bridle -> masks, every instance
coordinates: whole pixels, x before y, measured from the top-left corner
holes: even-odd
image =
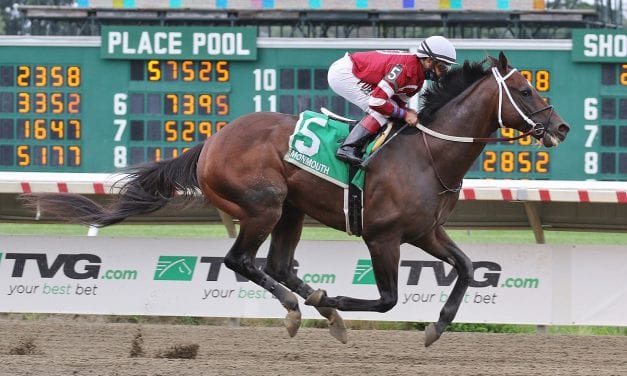
[[[546,132],[546,124],[532,121],[530,117],[547,110],[551,110],[547,119],[548,124],[553,113],[553,106],[549,105],[531,113],[527,116],[516,103],[513,98],[508,87],[505,82],[517,69],[513,68],[503,77],[497,68],[492,66],[491,70],[499,88],[498,115],[498,121],[500,128],[506,128],[502,121],[503,91],[507,96],[510,103],[526,123],[531,126],[529,130],[514,137],[501,137],[497,138],[493,137],[484,138],[478,137],[463,137],[446,135],[426,127],[419,123],[414,125],[424,133],[428,134],[434,137],[449,141],[467,143],[491,143],[505,141],[514,141],[532,135],[540,139]]]
[[[505,127],[502,121],[502,114],[503,92],[504,90],[510,101],[510,103],[523,119],[532,128],[526,133],[531,134],[539,138],[543,136],[546,132],[546,125],[542,123],[537,123],[530,119],[531,116],[549,109],[550,111],[549,116],[546,118],[548,123],[553,113],[553,106],[549,105],[539,110],[533,112],[527,116],[526,116],[513,99],[509,90],[505,82],[517,69],[515,68],[511,69],[505,76],[502,76],[496,67],[492,67],[491,69],[499,87],[499,102],[498,119],[500,128],[505,128]]]
[[[532,135],[539,138],[544,136],[546,132],[546,125],[542,123],[535,123],[530,117],[547,110],[551,110],[547,119],[548,124],[553,113],[553,106],[549,105],[541,109],[526,115],[515,102],[505,81],[517,70],[513,67],[504,77],[495,66],[491,70],[499,88],[498,115],[498,120],[500,128],[506,128],[503,123],[502,118],[503,96],[504,91],[509,99],[510,103],[526,123],[531,126],[529,130],[515,137],[485,138],[454,136],[444,134],[426,127],[419,123],[414,126],[422,131],[423,140],[436,176],[445,190],[438,194],[442,194],[449,192],[458,193],[461,189],[462,185],[461,181],[456,188],[451,188],[445,184],[436,167],[435,161],[432,155],[426,136],[427,134],[437,138],[454,142],[471,143],[489,143],[505,141],[514,141]],[[372,159],[382,148],[376,150],[361,164],[361,168],[366,168]],[[388,143],[405,128],[410,125],[405,124],[384,143],[384,145]]]
[[[516,137],[486,138],[479,138],[451,136],[443,134],[425,127],[418,123],[415,126],[423,132],[423,140],[436,176],[442,186],[445,190],[438,193],[443,194],[449,192],[456,193],[460,191],[462,187],[462,182],[459,182],[458,186],[454,188],[449,187],[443,180],[438,171],[427,140],[426,134],[442,139],[455,142],[476,143],[486,143],[517,140],[530,135],[540,138],[546,133],[546,128],[545,124],[535,122],[530,118],[534,115],[547,110],[551,110],[547,119],[548,124],[553,113],[553,106],[551,105],[533,112],[527,116],[515,102],[505,82],[517,69],[513,68],[503,77],[497,68],[492,66],[491,70],[499,88],[498,115],[498,120],[500,128],[505,128],[502,119],[503,93],[504,91],[509,99],[510,103],[526,123],[530,125],[530,129]]]

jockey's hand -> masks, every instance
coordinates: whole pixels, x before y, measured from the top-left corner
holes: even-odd
[[[418,115],[416,111],[412,109],[407,109],[404,119],[403,119],[407,124],[412,125],[412,126],[417,124],[418,122]]]

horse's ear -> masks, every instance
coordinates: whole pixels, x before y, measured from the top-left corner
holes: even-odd
[[[488,55],[484,61],[489,63],[490,67],[496,67],[498,63],[498,60],[492,56]]]
[[[508,62],[506,57],[502,50],[501,52],[500,50],[499,57],[499,69],[503,75],[504,74],[505,74],[507,70],[508,66]]]

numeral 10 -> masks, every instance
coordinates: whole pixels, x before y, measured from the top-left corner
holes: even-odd
[[[272,91],[276,90],[276,69],[255,69],[253,72],[255,83],[255,91]]]

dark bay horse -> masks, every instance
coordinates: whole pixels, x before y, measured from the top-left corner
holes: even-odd
[[[332,335],[345,343],[347,333],[337,310],[386,312],[396,305],[400,248],[401,243],[409,243],[450,264],[456,271],[457,279],[436,323],[430,324],[425,333],[426,347],[437,340],[455,316],[473,275],[473,266],[470,260],[447,235],[443,226],[459,198],[458,188],[464,176],[485,146],[485,141],[458,143],[424,134],[415,128],[408,128],[381,150],[368,166],[364,192],[363,238],[369,250],[380,298],[371,300],[342,296],[330,297],[322,290],[315,290],[302,281],[292,269],[295,250],[300,238],[304,216],[308,215],[326,225],[339,230],[346,230],[343,208],[343,189],[284,161],[289,139],[298,117],[277,113],[253,113],[238,118],[211,138],[175,159],[139,166],[127,177],[115,204],[103,206],[77,194],[35,194],[23,196],[29,203],[68,220],[96,226],[107,226],[121,221],[130,216],[152,212],[164,206],[176,195],[194,195],[199,188],[212,205],[240,220],[240,232],[224,259],[227,266],[272,293],[287,308],[286,327],[292,337],[299,328],[301,316],[296,295],[300,296],[328,319]],[[426,103],[421,115],[422,124],[441,134],[482,139],[490,136],[500,125],[531,133],[547,147],[556,146],[566,138],[569,128],[520,73],[509,66],[503,52],[497,59],[491,57],[480,63],[466,63],[448,74],[437,86],[425,95]],[[258,249],[269,235],[271,240],[265,267],[257,269],[254,262]]]

